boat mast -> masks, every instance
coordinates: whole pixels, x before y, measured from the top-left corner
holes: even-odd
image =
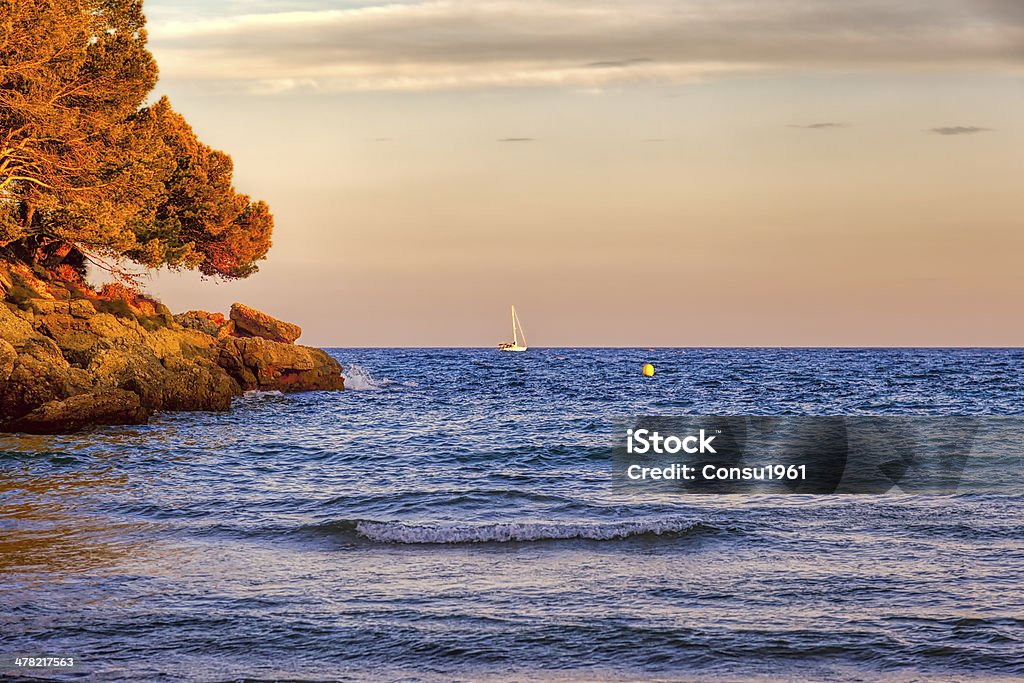
[[[516,319],[514,305],[512,305],[511,308],[512,321],[513,337],[513,345],[518,346],[518,343],[516,329]]]
[[[521,324],[518,319],[514,311],[514,305],[513,308],[514,328],[518,327],[519,332],[522,332],[523,336],[523,346],[525,347],[527,344],[525,333],[522,328]]]

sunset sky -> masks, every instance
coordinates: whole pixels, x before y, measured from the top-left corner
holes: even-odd
[[[145,0],[152,49],[162,70],[157,94],[167,94],[205,142],[233,154],[237,188],[269,202],[276,218],[275,245],[260,272],[245,282],[215,284],[192,274],[158,274],[147,286],[173,309],[224,310],[237,299],[304,326],[304,343],[343,346],[490,346],[508,338],[508,304],[516,304],[531,346],[622,345],[1022,345],[1024,332],[1024,4],[1016,0],[782,0],[576,2],[459,0],[414,2]]]

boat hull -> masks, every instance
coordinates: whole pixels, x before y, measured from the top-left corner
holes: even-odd
[[[524,346],[515,345],[507,344],[503,344],[498,346],[498,350],[508,352],[523,352],[527,351],[528,347]]]

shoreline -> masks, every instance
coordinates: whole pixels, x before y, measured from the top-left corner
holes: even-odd
[[[98,292],[84,283],[62,280],[19,263],[0,261],[0,432],[67,433],[99,425],[144,424],[155,411],[229,411],[232,397],[253,389],[289,392],[344,389],[341,365],[322,349],[296,344],[302,328],[241,304],[233,304],[230,316],[198,310],[174,315],[162,304],[121,285],[107,285]]]

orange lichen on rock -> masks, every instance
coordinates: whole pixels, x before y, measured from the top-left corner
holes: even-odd
[[[256,337],[287,344],[295,342],[302,334],[301,327],[292,323],[284,322],[248,306],[239,303],[235,303],[231,305],[230,316],[236,327],[236,336],[245,337]]]
[[[146,316],[153,316],[158,314],[159,302],[152,298],[126,285],[117,282],[104,284],[98,293],[97,298],[110,301],[123,300],[134,314]]]
[[[235,330],[235,325],[233,321],[229,320],[221,313],[198,310],[192,310],[174,316],[175,322],[189,329],[194,329],[219,339],[231,335]]]

